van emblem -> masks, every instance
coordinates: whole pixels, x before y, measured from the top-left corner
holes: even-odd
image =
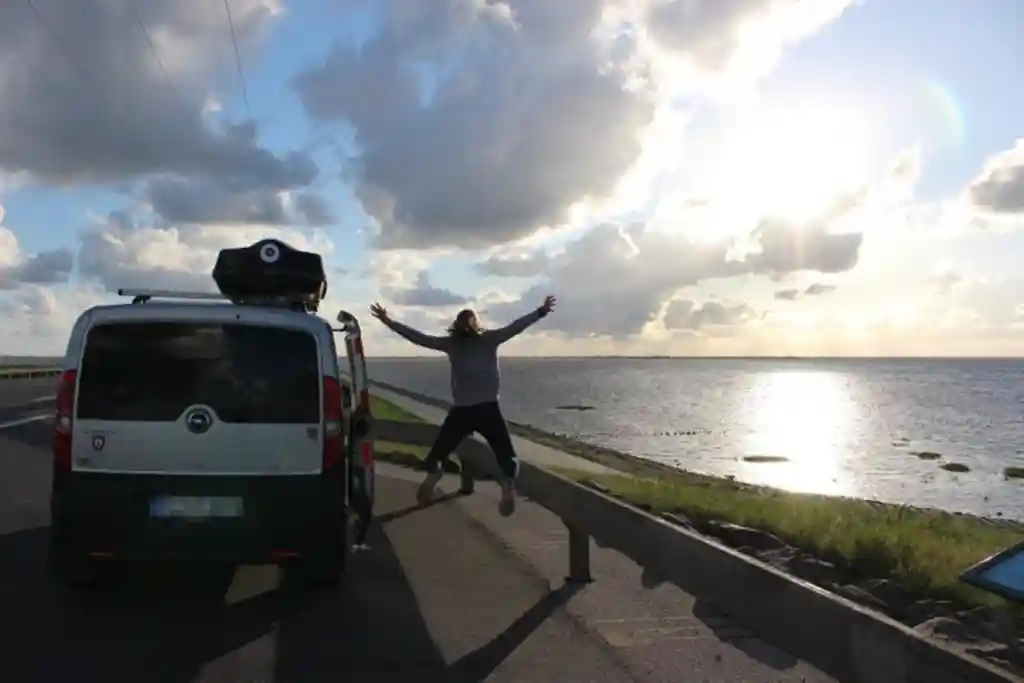
[[[212,417],[210,413],[203,409],[196,409],[188,413],[185,420],[187,428],[193,433],[198,434],[202,434],[209,430],[212,424]]]
[[[260,258],[265,263],[275,263],[280,257],[280,250],[277,244],[273,242],[268,242],[261,247],[260,252]]]
[[[105,436],[101,435],[97,435],[92,437],[92,446],[95,451],[102,451],[105,445]]]

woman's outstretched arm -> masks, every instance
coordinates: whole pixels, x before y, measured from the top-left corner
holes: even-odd
[[[426,348],[439,351],[446,351],[450,343],[450,337],[429,335],[391,319],[386,310],[379,304],[375,303],[371,308],[371,314],[389,328],[413,344]]]
[[[555,297],[548,295],[542,305],[533,311],[517,319],[505,326],[497,329],[484,331],[483,337],[494,344],[499,345],[511,339],[524,331],[552,311],[556,302]]]

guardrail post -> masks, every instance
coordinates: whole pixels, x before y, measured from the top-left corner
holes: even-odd
[[[593,581],[590,565],[590,536],[573,524],[565,523],[568,533],[569,556],[568,561],[569,569],[565,582],[574,583],[588,583]]]

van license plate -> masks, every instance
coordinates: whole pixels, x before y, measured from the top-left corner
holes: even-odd
[[[226,518],[241,517],[243,513],[243,499],[239,497],[202,497],[180,496],[162,496],[152,498],[150,502],[150,516],[161,518]]]

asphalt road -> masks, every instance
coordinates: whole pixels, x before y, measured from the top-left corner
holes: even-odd
[[[378,484],[378,523],[370,534],[370,549],[357,553],[345,583],[337,590],[298,593],[278,589],[279,572],[273,567],[140,569],[126,567],[114,572],[86,599],[73,599],[49,582],[44,569],[52,421],[40,418],[50,412],[53,381],[0,382],[0,679],[19,682],[144,680],[163,683],[267,681],[313,683],[321,681],[527,681],[531,683],[704,681],[721,683],[793,681],[824,683],[831,679],[749,635],[730,633],[730,624],[673,587],[650,590],[640,587],[639,569],[609,551],[595,551],[595,569],[603,578],[581,590],[560,586],[565,541],[556,539],[558,519],[526,502],[512,520],[496,515],[492,490],[484,487],[473,497],[420,509],[414,505],[415,480],[410,473],[383,468]]]

